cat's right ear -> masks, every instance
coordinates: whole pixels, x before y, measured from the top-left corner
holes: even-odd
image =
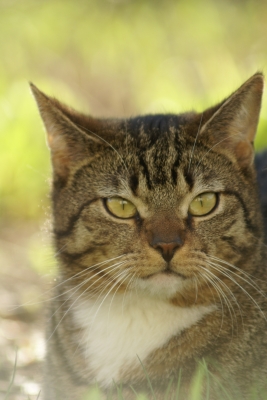
[[[54,172],[60,179],[66,180],[72,165],[78,165],[84,161],[90,159],[92,156],[92,150],[94,143],[100,143],[100,140],[95,136],[86,134],[81,125],[79,124],[82,119],[82,115],[63,104],[57,100],[46,95],[42,92],[34,85],[30,83],[31,90],[36,100],[47,134],[47,139],[48,145],[51,151],[51,155]]]

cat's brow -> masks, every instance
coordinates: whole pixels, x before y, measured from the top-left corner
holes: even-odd
[[[89,133],[95,136],[109,146],[119,157],[127,173],[128,176],[129,174],[129,172],[127,167],[123,158],[116,148],[114,148],[114,146],[102,137],[97,134],[89,129],[81,126],[79,126],[88,132]]]

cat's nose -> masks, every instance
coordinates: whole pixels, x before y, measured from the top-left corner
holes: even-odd
[[[181,247],[183,243],[182,239],[179,237],[177,237],[174,241],[170,242],[153,241],[151,244],[152,247],[161,252],[161,254],[163,258],[166,262],[170,262],[174,255],[177,249]]]

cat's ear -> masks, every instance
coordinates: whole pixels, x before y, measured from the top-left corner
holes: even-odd
[[[98,128],[98,121],[77,112],[68,107],[57,100],[46,95],[35,86],[30,84],[33,93],[37,103],[43,121],[47,132],[47,140],[51,151],[51,155],[54,172],[62,179],[66,179],[69,173],[71,166],[93,156],[91,150],[95,142],[99,144],[100,140],[97,135],[87,134],[83,127],[83,119],[90,120],[92,133]]]
[[[264,82],[262,73],[257,73],[248,80],[235,92],[228,98],[222,102],[201,129],[200,134],[208,136],[210,145],[216,150],[221,151],[238,162],[241,167],[249,166],[252,163],[254,155],[253,143],[257,128],[261,104]]]

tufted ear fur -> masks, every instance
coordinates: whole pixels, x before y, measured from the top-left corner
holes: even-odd
[[[72,165],[77,165],[84,160],[90,159],[93,154],[93,149],[96,145],[103,145],[100,137],[96,134],[101,128],[101,121],[77,112],[68,107],[57,100],[48,96],[43,93],[34,85],[30,84],[33,93],[39,108],[40,113],[44,123],[47,133],[48,144],[50,148],[52,161],[55,177],[61,180],[66,180],[69,174]]]
[[[252,162],[254,156],[253,143],[257,128],[260,110],[264,83],[262,73],[257,73],[248,80],[235,92],[231,96],[221,103],[204,125],[200,131],[200,135],[208,136],[209,143],[218,151],[225,153],[230,157],[239,163],[241,168],[249,166]],[[207,112],[213,111],[210,108]]]

